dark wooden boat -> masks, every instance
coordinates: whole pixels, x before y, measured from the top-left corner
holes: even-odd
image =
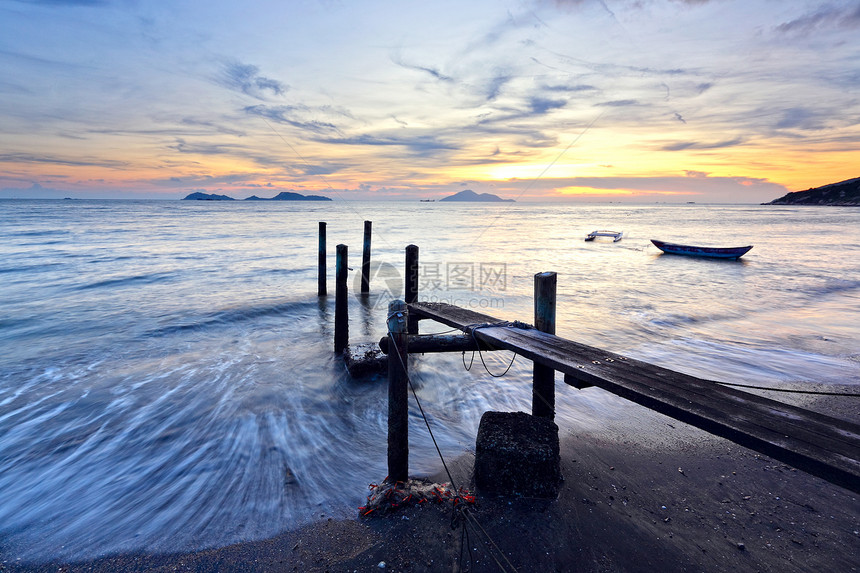
[[[737,260],[751,249],[753,245],[740,247],[707,247],[676,244],[652,239],[651,242],[659,249],[665,253],[682,255],[729,259],[733,259]]]

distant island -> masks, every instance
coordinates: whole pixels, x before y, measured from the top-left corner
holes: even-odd
[[[262,198],[254,195],[245,199],[247,201],[331,201],[332,199],[323,196],[313,195],[304,195],[293,192],[280,192],[277,196],[270,198]],[[235,199],[226,195],[211,194],[199,192],[193,192],[182,199],[185,200],[216,201],[234,201]]]
[[[190,194],[183,198],[183,200],[189,200],[212,201],[231,201],[235,200],[234,198],[224,195],[201,193],[203,192],[195,192]]]
[[[488,193],[483,193],[479,194],[467,189],[450,196],[440,199],[440,201],[461,202],[513,202],[516,200],[510,199],[503,199],[496,195]]]
[[[860,206],[860,177],[844,181],[802,191],[791,192],[781,197],[763,205],[818,205],[841,206]]]
[[[254,200],[255,201],[333,201],[330,198],[317,195],[304,195],[293,192],[280,192],[277,196],[270,198],[262,198],[252,195],[244,200],[250,201]]]

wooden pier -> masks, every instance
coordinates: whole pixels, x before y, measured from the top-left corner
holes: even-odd
[[[357,345],[358,353],[349,348],[347,298],[347,246],[337,245],[335,352],[344,354],[350,373],[373,373],[389,369],[389,475],[404,479],[408,474],[408,433],[406,390],[408,353],[508,350],[534,362],[532,416],[553,419],[555,412],[555,370],[564,374],[564,383],[578,389],[594,386],[768,456],[854,492],[860,493],[860,424],[824,415],[658,366],[555,336],[556,273],[535,274],[535,328],[504,321],[495,317],[448,304],[418,302],[418,247],[410,244],[406,249],[405,274],[405,301],[393,301],[389,308],[389,335],[377,345]],[[419,320],[432,320],[462,331],[466,335],[432,336],[418,334]],[[325,223],[320,223],[319,295],[325,294]],[[368,288],[369,246],[370,222],[366,222],[362,290]],[[386,361],[381,353],[391,354]]]
[[[414,302],[407,306],[408,315],[432,320],[469,333],[481,347],[512,351],[544,367],[562,372],[566,383],[577,388],[596,386],[641,405],[766,455],[852,491],[860,493],[860,425],[793,406],[746,392],[565,339],[537,329],[493,325],[506,323],[498,318],[447,304]]]

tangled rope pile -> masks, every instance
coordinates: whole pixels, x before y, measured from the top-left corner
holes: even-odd
[[[370,493],[367,498],[367,505],[358,508],[361,517],[365,517],[375,513],[384,515],[406,505],[419,505],[427,503],[439,503],[451,501],[455,509],[462,504],[473,505],[477,502],[474,495],[463,487],[457,490],[449,483],[437,484],[426,480],[410,479],[405,482],[399,482],[391,483],[386,481],[381,484],[369,484]]]

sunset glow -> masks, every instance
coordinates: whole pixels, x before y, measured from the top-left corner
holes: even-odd
[[[242,198],[287,190],[314,192],[353,199],[439,198],[467,188],[525,201],[590,197],[595,200],[763,202],[792,191],[857,177],[860,163],[860,10],[855,2],[780,2],[716,0],[470,2],[414,5],[253,2],[240,9],[230,3],[188,2],[179,5],[73,0],[38,2],[11,0],[0,4],[0,58],[5,72],[0,87],[0,197],[53,197],[178,198],[197,190]]]

